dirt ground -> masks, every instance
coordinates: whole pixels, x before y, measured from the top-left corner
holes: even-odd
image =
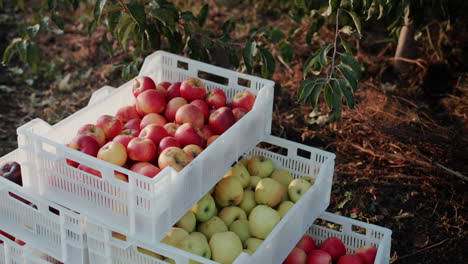
[[[468,71],[463,63],[467,61],[468,35],[466,24],[462,24],[453,32],[445,32],[450,42],[443,47],[445,61],[436,58],[437,52],[427,48],[427,42],[420,41],[416,58],[405,73],[395,74],[391,69],[391,58],[396,46],[391,40],[377,42],[369,32],[359,43],[356,54],[365,69],[356,98],[357,104],[354,110],[345,109],[342,120],[338,123],[320,125],[314,122],[310,107],[297,104],[294,95],[302,77],[302,62],[315,50],[304,43],[305,33],[296,34],[293,44],[297,53],[288,67],[278,63],[273,78],[276,84],[272,131],[275,135],[333,152],[337,155],[332,200],[328,211],[392,229],[392,263],[467,263],[467,181],[460,178],[468,175]],[[41,36],[42,58],[51,62],[48,69],[33,73],[16,58],[7,66],[0,66],[0,156],[16,148],[16,128],[34,118],[41,118],[52,124],[85,106],[92,92],[105,85],[118,86],[124,82],[120,75],[121,69],[114,65],[130,59],[122,51],[110,59],[98,44],[103,30],[98,30],[91,38],[87,37],[84,24],[77,19],[61,36],[49,35]],[[10,41],[17,36],[17,22],[23,15],[11,10],[2,10],[0,16],[0,48],[2,52]],[[231,14],[255,12],[255,21],[247,21],[252,26],[263,18],[269,23],[274,19],[255,9],[245,11],[239,8],[230,10]],[[226,8],[214,6],[210,14],[216,22],[226,18]],[[442,26],[435,24],[429,28],[434,33],[430,38],[437,38]],[[318,36],[327,42],[331,34],[326,27]],[[277,23],[287,28],[290,22],[278,17]],[[235,36],[241,41],[245,34],[241,32]],[[62,80],[70,77],[68,83]]]

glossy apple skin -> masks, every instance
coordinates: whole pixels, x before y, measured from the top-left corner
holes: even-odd
[[[150,113],[162,113],[164,110],[166,105],[165,96],[160,92],[156,90],[148,90],[138,95],[136,99],[136,108],[141,117],[142,116],[143,116]]]
[[[168,166],[173,167],[176,171],[180,171],[181,170],[190,162],[190,158],[182,149],[175,147],[169,147],[162,152],[158,159],[158,163],[159,167],[161,170]]]
[[[124,126],[121,120],[120,120],[114,116],[108,115],[101,115],[97,120],[96,125],[102,129],[103,130],[107,140],[111,140],[116,136],[120,134],[123,129]]]
[[[127,147],[127,151],[128,155],[131,160],[138,161],[149,162],[155,160],[157,155],[157,146],[150,139],[138,138],[134,138],[128,143]]]
[[[197,133],[196,129],[192,124],[188,123],[182,125],[176,130],[175,137],[182,147],[184,147],[188,145],[193,144],[197,145],[203,148],[205,144],[204,139]]]
[[[191,77],[186,79],[182,82],[182,83],[180,87],[180,95],[190,102],[197,99],[204,99],[206,95],[206,88],[202,81],[196,78]]]
[[[175,118],[176,123],[182,124],[189,123],[198,128],[202,128],[204,123],[204,119],[203,114],[200,109],[196,106],[191,104],[186,104],[188,105],[184,105],[177,110]]]
[[[126,149],[128,145],[128,143],[136,136],[130,135],[128,135],[123,134],[116,136],[113,140],[113,141],[121,143]]]
[[[92,156],[96,157],[100,147],[99,143],[96,141],[94,137],[85,135],[81,135],[74,137],[71,142],[66,145],[71,148]],[[76,162],[68,159],[66,161],[68,165],[75,167],[76,167],[80,164]]]
[[[130,170],[148,177],[152,178],[156,176],[156,175],[162,170],[152,164],[147,162],[137,162],[139,163],[135,163],[130,169]]]
[[[140,119],[140,115],[137,113],[135,105],[130,105],[132,106],[125,106],[120,108],[116,113],[115,117],[122,121],[124,124],[133,119]]]
[[[332,257],[326,252],[322,250],[316,249],[318,250],[313,250],[308,254],[307,259],[307,264],[332,264]]]
[[[141,119],[131,119],[133,120],[129,120],[126,124],[125,122],[124,129],[124,130],[127,129],[132,129],[140,131],[141,129],[140,130]]]
[[[219,139],[219,135],[214,135],[210,137],[207,141],[207,147],[213,143],[218,137]]]
[[[215,88],[209,92],[205,100],[206,100],[207,104],[212,108],[217,109],[226,105],[227,99],[226,95],[223,90],[222,90],[218,88]]]
[[[308,254],[308,253],[316,248],[316,246],[315,242],[312,237],[308,236],[309,235],[304,235],[301,239],[297,244],[296,247],[303,249],[306,254]]]
[[[306,263],[307,255],[301,248],[294,248],[283,262],[283,264],[304,264]]]
[[[377,253],[377,248],[369,245],[369,246],[364,247],[357,250],[355,254],[355,255],[359,257],[363,263],[364,264],[374,264]]]
[[[242,108],[234,108],[232,111],[236,119],[236,121],[238,121],[249,112],[246,109]]]
[[[163,152],[166,148],[171,147],[176,147],[180,148],[180,144],[179,143],[174,137],[170,136],[169,136],[162,139],[159,144],[158,150],[159,154]]]
[[[132,92],[135,98],[137,98],[139,94],[143,93],[144,91],[151,90],[155,90],[156,86],[154,82],[150,77],[146,76],[137,76],[135,80],[132,87]]]
[[[215,135],[211,130],[209,127],[209,125],[204,125],[200,130],[200,132],[202,136],[205,140],[208,140],[211,136]]]
[[[159,145],[159,144],[161,140],[169,135],[166,130],[163,126],[153,125],[149,125],[143,129],[140,133],[138,137],[143,138],[147,138],[153,141],[153,142],[156,146]]]
[[[102,178],[102,176],[100,172],[83,164],[81,164],[78,166],[78,170],[79,169],[83,171],[87,172],[100,178]]]
[[[176,115],[177,110],[188,103],[183,97],[174,97],[176,98],[172,98],[167,104],[164,114],[165,118],[170,122],[174,122]]]
[[[141,120],[139,130],[141,130],[145,128],[147,126],[151,124],[162,126],[164,126],[167,122],[166,118],[160,114],[152,113],[145,115]]]
[[[210,114],[209,121],[209,126],[211,130],[212,131],[216,134],[220,135],[222,134],[232,126],[236,121],[236,119],[230,108],[226,107],[221,107],[215,111]]]
[[[189,103],[193,105],[194,105],[198,108],[199,108],[203,115],[203,121],[204,123],[208,120],[209,116],[209,108],[208,104],[204,101],[200,99],[197,99]]]
[[[243,91],[238,93],[233,97],[231,104],[232,108],[238,108],[238,107],[246,109],[248,111],[249,111],[253,108],[255,101],[255,96],[251,93],[247,91]]]
[[[97,158],[109,162],[118,166],[122,166],[126,163],[127,159],[127,153],[126,149],[122,144],[118,142],[110,141],[100,148],[97,154]]]
[[[173,98],[182,96],[180,94],[180,92],[181,82],[177,82],[172,84],[167,88],[167,92],[166,96],[168,100],[171,100]]]
[[[327,238],[320,246],[320,249],[329,253],[332,258],[333,262],[338,261],[338,259],[342,256],[346,255],[346,249],[344,244],[339,238],[335,237],[329,237],[331,238]]]
[[[85,124],[79,128],[77,132],[77,136],[82,135],[87,135],[92,137],[98,142],[100,146],[103,146],[106,142],[106,137],[104,131],[99,127],[93,124]]]
[[[176,130],[180,127],[180,125],[175,123],[168,123],[163,126],[166,130],[170,136],[174,137],[175,135]]]

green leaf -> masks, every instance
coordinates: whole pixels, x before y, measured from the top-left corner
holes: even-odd
[[[312,79],[307,79],[301,83],[297,92],[296,96],[299,103],[303,103],[306,102],[309,97],[312,93],[314,89],[316,86],[318,78],[310,78]]]
[[[324,87],[324,98],[327,105],[331,110],[332,107],[332,91],[331,86],[328,82]]]
[[[27,63],[27,50],[28,42],[26,40],[22,40],[18,45],[17,48],[20,58],[23,62]]]
[[[246,68],[248,73],[251,73],[252,71],[253,63],[253,59],[254,55],[256,52],[256,43],[254,42],[248,41],[242,51],[242,54]]]
[[[317,75],[321,73],[322,67],[319,61],[317,54],[314,55],[308,58],[304,64],[303,69],[303,78],[305,79],[310,69],[311,70],[314,75]]]
[[[96,21],[94,20],[89,23],[87,33],[88,31],[88,37],[91,37],[92,33],[95,31],[96,27]]]
[[[183,11],[181,15],[182,19],[183,19],[188,22],[193,21],[197,21],[196,17],[194,16],[192,12],[188,11]]]
[[[148,41],[150,42],[150,46],[155,50],[159,50],[161,45],[160,33],[159,33],[155,24],[152,23],[147,25],[146,30]]]
[[[308,102],[314,108],[316,108],[318,105],[318,101],[321,91],[322,91],[325,84],[326,83],[324,79],[318,79],[317,83],[316,81],[316,87],[315,85],[314,89],[310,95]]]
[[[335,11],[336,11],[340,4],[341,0],[329,0],[329,4],[327,10],[321,15],[325,16],[329,16]]]
[[[133,1],[129,3],[128,2],[127,6],[133,18],[138,25],[140,30],[140,33],[143,33],[145,29],[146,25],[146,16],[145,9],[143,5],[143,4]]]
[[[229,33],[230,33],[234,26],[234,22],[233,19],[229,19],[227,20],[223,23],[223,24],[221,28],[223,32],[223,36],[225,37],[229,37]]]
[[[28,47],[27,45],[27,61],[33,72],[37,71],[38,65],[39,67],[40,57],[40,53],[39,49],[36,44],[32,43],[29,43]]]
[[[356,32],[351,26],[347,25],[346,25],[342,27],[339,31],[348,35],[351,35]]]
[[[275,61],[270,51],[264,48],[259,48],[259,51],[261,56],[262,68],[261,66],[262,76],[264,78],[271,78],[272,74],[274,73],[275,67]]]
[[[333,44],[331,43],[329,44],[320,50],[319,57],[320,65],[321,63],[322,67],[327,67],[328,65],[327,59],[327,55],[330,50],[333,46]]]
[[[329,117],[331,121],[335,121],[341,118],[342,110],[341,89],[340,91],[339,83],[335,81],[331,82],[330,81],[331,92],[332,90],[331,97],[331,104],[332,102],[331,110],[333,110],[329,113]]]
[[[345,50],[347,54],[352,54],[352,49],[351,45],[345,38],[340,35],[340,39],[341,43]]]
[[[97,0],[97,1],[94,7],[93,14],[94,14],[94,18],[97,22],[95,23],[100,23],[101,16],[104,8],[107,1],[108,0]]]
[[[354,56],[344,54],[341,59],[343,64],[348,65],[356,75],[357,79],[359,79],[361,75],[361,70],[359,62],[356,60]]]
[[[272,30],[270,34],[271,34],[270,38],[270,42],[274,44],[284,39],[285,38],[285,34],[280,30],[276,28]]]
[[[178,18],[171,10],[172,9],[163,8],[159,8],[152,11],[152,14],[159,18],[164,24],[172,29],[174,28]]]
[[[59,29],[64,30],[64,21],[62,17],[56,14],[52,14],[51,19],[53,22]]]
[[[26,32],[29,37],[31,40],[35,38],[40,29],[40,25],[38,24],[36,24],[32,26],[28,26],[26,29]]]
[[[208,15],[209,9],[209,4],[205,3],[202,7],[197,17],[198,23],[202,28],[205,23]]]
[[[305,10],[307,9],[306,3],[305,0],[294,0],[295,5],[299,8],[301,8]]]
[[[354,96],[350,86],[348,82],[346,80],[339,78],[336,81],[338,82],[340,89],[344,96],[346,100],[348,107],[352,109],[353,107],[354,109],[355,101]]]
[[[376,1],[374,0],[370,6],[367,11],[368,12],[368,16],[367,16],[366,20],[370,20],[377,12],[377,8]]]
[[[111,44],[107,38],[107,34],[105,32],[102,37],[102,41],[101,42],[103,46],[103,47],[106,51],[109,56],[113,56],[113,49]]]
[[[116,11],[108,14],[107,18],[107,22],[109,31],[114,37],[116,36],[115,31],[116,27],[118,24],[121,18],[121,12],[117,11]]]
[[[126,48],[127,42],[128,39],[130,34],[134,29],[136,25],[137,24],[131,23],[130,23],[123,28],[122,28],[119,35],[119,39],[124,50]]]
[[[51,10],[55,8],[56,6],[56,0],[48,0],[48,6],[49,10]]]
[[[229,62],[234,68],[238,68],[240,63],[238,55],[235,49],[230,49],[229,54]]]
[[[355,25],[355,27],[359,35],[360,37],[361,35],[361,31],[362,33],[361,27],[361,23],[358,15],[353,11],[349,11],[345,9],[344,9],[349,15],[352,18]]]
[[[290,63],[292,61],[293,55],[293,49],[292,45],[288,42],[282,41],[279,46],[280,55],[286,63]]]
[[[337,65],[337,67],[342,74],[349,83],[354,91],[358,90],[357,89],[358,82],[356,76],[356,75],[352,70],[350,66],[342,64]]]
[[[8,64],[12,56],[17,50],[18,45],[20,44],[21,38],[16,38],[12,40],[12,41],[5,50],[3,54],[2,63],[3,65]]]

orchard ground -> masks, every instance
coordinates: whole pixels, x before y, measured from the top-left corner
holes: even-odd
[[[463,263],[468,257],[465,247],[467,243],[467,183],[458,176],[468,176],[468,75],[467,66],[468,32],[466,24],[455,24],[456,31],[443,32],[448,40],[445,44],[430,49],[427,39],[431,37],[432,43],[440,43],[442,25],[433,22],[425,39],[418,42],[417,58],[410,63],[406,72],[399,74],[393,72],[391,66],[396,44],[387,38],[385,33],[370,30],[357,45],[357,57],[365,68],[356,97],[357,105],[354,110],[344,109],[342,121],[332,124],[319,124],[327,108],[321,106],[322,113],[311,114],[312,108],[295,103],[295,94],[302,77],[302,63],[320,45],[320,41],[331,41],[333,25],[324,28],[314,38],[312,48],[305,43],[306,28],[301,27],[293,36],[293,43],[296,53],[292,62],[286,65],[277,61],[276,70],[272,78],[276,83],[272,134],[336,153],[336,170],[331,202],[328,211],[392,229],[392,263]],[[126,81],[120,77],[121,67],[115,66],[131,59],[125,52],[118,52],[110,59],[99,45],[104,30],[99,29],[88,39],[84,21],[78,20],[66,27],[63,35],[41,35],[42,58],[47,66],[34,74],[15,57],[9,65],[0,67],[0,156],[5,154],[17,147],[15,128],[34,118],[41,118],[53,124],[86,106],[92,92],[105,85],[118,86]],[[259,25],[275,25],[286,31],[295,23],[283,16],[240,6],[227,8],[213,5],[207,26],[214,28],[228,17],[241,17],[234,35],[237,41],[244,41],[249,29]],[[2,51],[16,35],[16,22],[26,17],[5,8],[0,15],[0,47]],[[81,9],[73,16],[80,17]]]

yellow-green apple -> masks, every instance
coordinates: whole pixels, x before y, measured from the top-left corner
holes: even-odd
[[[307,254],[309,254],[312,250],[316,249],[316,245],[314,240],[311,236],[305,235],[301,238],[301,239],[296,245],[297,248],[301,248]]]
[[[172,123],[168,123],[163,126],[166,130],[170,136],[174,137],[175,135],[175,133],[178,127],[179,129],[180,125],[175,123],[170,122]]]
[[[243,198],[241,203],[240,203],[239,207],[243,209],[247,215],[248,215],[257,204],[255,200],[255,195],[253,191],[251,190],[244,190]]]
[[[186,104],[177,109],[177,111],[175,115],[175,121],[180,124],[189,123],[198,128],[202,128],[204,123],[204,119],[203,114],[200,109],[196,106],[191,104]]]
[[[263,179],[258,176],[251,176],[250,179],[249,187],[253,189],[254,191],[257,185],[261,180],[261,179]]]
[[[94,169],[83,164],[80,164],[78,167],[78,169],[86,172],[93,175],[98,176],[96,177],[102,178],[102,176],[100,172]]]
[[[283,264],[305,264],[307,259],[307,254],[301,248],[297,248],[297,247],[292,250],[283,262]]]
[[[250,175],[253,175],[261,177],[259,178],[264,178],[270,176],[275,169],[275,166],[272,160],[266,157],[262,156],[256,156],[249,160],[247,168],[248,168]]]
[[[236,119],[230,108],[226,107],[221,107],[212,112],[209,117],[208,123],[211,130],[215,133],[220,135],[230,128],[236,121]]]
[[[142,247],[137,247],[137,251],[141,253],[149,256],[154,258],[162,260],[163,258],[162,256],[154,252],[147,249],[141,248]]]
[[[138,119],[134,119],[130,120],[126,123],[125,122],[124,129],[132,129],[140,131],[141,130],[140,128],[141,120],[139,117]]]
[[[169,100],[176,97],[180,97],[180,89],[181,83],[179,82],[177,82],[170,85],[167,90],[166,96],[168,100]]]
[[[213,88],[208,94],[205,99],[208,105],[212,108],[213,108],[217,109],[226,105],[227,98],[226,95],[223,90],[222,90],[218,88]]]
[[[127,159],[127,154],[126,149],[122,144],[118,142],[110,141],[100,148],[97,154],[97,158],[109,162],[118,166],[122,166],[126,163]]]
[[[233,232],[227,231],[229,232],[217,233],[212,236],[209,242],[212,252],[212,258],[213,260],[222,264],[230,264],[242,253],[243,249],[242,244],[239,237]]]
[[[154,82],[150,77],[144,76],[138,76],[133,83],[132,90],[132,92],[135,98],[137,98],[139,94],[143,93],[145,91],[150,90],[154,90],[156,87]]]
[[[199,236],[190,234],[190,235],[186,237],[182,240],[179,243],[177,247],[181,249],[199,256],[209,259],[211,258],[211,250],[207,240]],[[189,264],[194,264],[199,262],[191,260],[190,259]]]
[[[249,159],[245,158],[243,158],[237,162],[243,165],[247,168],[248,167],[248,163]]]
[[[114,139],[112,141],[118,142],[122,144],[126,149],[128,145],[128,143],[136,136],[125,134],[121,134],[114,137]],[[123,132],[126,131],[125,129]]]
[[[99,127],[103,130],[107,140],[111,140],[116,136],[120,134],[123,129],[123,125],[122,121],[121,121],[115,117],[110,115],[101,115],[97,120],[96,125]]]
[[[301,179],[295,179],[289,184],[288,189],[288,194],[291,201],[296,202],[309,190],[312,185],[307,181],[303,179],[299,178]]]
[[[289,210],[294,206],[294,203],[290,201],[283,201],[278,207],[277,211],[280,213],[282,219],[285,215],[286,215]]]
[[[158,146],[160,142],[163,138],[168,137],[169,135],[164,127],[159,125],[150,124],[141,130],[140,134],[137,136],[141,138],[146,138],[152,140],[155,145]]]
[[[357,256],[361,259],[362,263],[363,264],[374,264],[376,255],[377,253],[377,248],[373,246],[369,245],[358,249],[355,254]]]
[[[157,148],[155,144],[154,144],[152,140],[143,138],[137,138],[139,137],[135,138],[134,138],[128,143],[127,148],[127,153],[130,159],[134,161],[138,161],[149,162],[155,160],[157,155]]]
[[[246,109],[238,107],[239,108],[236,108],[232,109],[232,111],[236,119],[236,121],[238,121],[249,112]]]
[[[282,197],[281,202],[285,201],[289,201],[290,200],[289,198],[287,186],[288,187],[287,185],[285,188],[285,192],[284,192]]]
[[[191,159],[192,160],[196,158],[203,150],[200,146],[192,144],[185,146],[183,149],[189,156]]]
[[[211,137],[215,135],[210,129],[208,125],[204,125],[200,130],[200,132],[202,136],[205,140],[207,140]]]
[[[81,135],[74,137],[71,142],[66,145],[71,148],[92,156],[96,157],[100,147],[99,143],[96,141],[94,137],[85,135]],[[76,167],[80,164],[76,162],[68,159],[67,160],[67,164],[71,166]]]
[[[235,221],[230,225],[229,231],[231,231],[237,234],[243,244],[249,237],[250,239],[251,235],[249,229],[249,224],[248,220],[244,219],[240,219]]]
[[[204,124],[208,119],[209,117],[209,107],[207,103],[203,100],[199,99],[197,99],[189,103],[195,106],[200,110],[203,115]]]
[[[165,100],[164,94],[158,91],[154,90],[147,90],[137,96],[136,101],[136,108],[138,113],[142,116],[143,116],[150,113],[161,113],[164,111],[166,103]]]
[[[219,212],[218,216],[224,221],[228,228],[229,227],[230,227],[233,222],[237,220],[243,219],[246,220],[247,216],[244,210],[239,207],[235,206],[227,206],[229,207],[225,207]]]
[[[283,195],[286,191],[286,188],[282,184],[275,180],[271,178],[264,178],[256,185],[255,192],[255,199],[258,204],[262,204],[267,205],[271,207],[275,207],[281,202]]]
[[[1,177],[5,178],[22,186],[22,181],[21,166],[18,162],[12,161],[8,162],[7,162],[0,166],[0,177]],[[78,164],[75,166],[74,167],[78,167]]]
[[[209,239],[211,239],[211,238],[214,234],[228,231],[228,228],[225,223],[221,218],[217,216],[213,216],[208,220],[202,223],[198,226],[198,231],[202,233]]]
[[[175,138],[171,136],[168,136],[164,138],[160,141],[158,148],[158,153],[161,154],[166,148],[171,147],[176,147],[180,148],[180,144],[179,143]]]
[[[280,221],[281,217],[277,211],[266,205],[257,205],[251,212],[249,215],[249,231],[253,236],[261,239],[265,239],[271,232]]]
[[[330,237],[325,240],[325,242],[324,240],[320,246],[320,249],[328,253],[331,257],[333,262],[334,262],[338,261],[340,257],[346,255],[346,248],[343,242],[337,237]]]
[[[164,115],[169,122],[174,122],[176,115],[177,110],[181,107],[188,104],[188,103],[184,98],[180,97],[176,97],[172,99],[167,103]]]
[[[196,129],[193,125],[189,123],[185,123],[180,126],[176,131],[174,136],[180,144],[183,147],[188,145],[193,144],[197,145],[203,148],[205,144],[204,140],[199,134]]]
[[[326,252],[322,250],[318,249],[314,250],[313,250],[308,254],[307,259],[307,264],[332,264],[332,257]]]
[[[190,233],[194,231],[196,227],[196,218],[195,214],[191,211],[188,211],[176,224],[177,227],[182,228],[188,232]]]
[[[252,256],[254,253],[254,252],[248,249],[243,249],[243,252],[247,254]]]
[[[252,237],[250,238],[248,238],[244,243],[244,248],[248,249],[249,250],[254,253],[257,249],[263,242],[265,240],[261,239]]]
[[[312,185],[314,185],[316,179],[309,176],[305,176],[301,177],[301,178],[307,181]]]
[[[227,177],[229,178],[224,178],[220,180],[217,184],[215,188],[215,200],[217,204],[223,207],[234,205],[238,205],[242,202],[243,196],[244,191],[240,182],[236,178],[232,177]]]
[[[213,143],[218,137],[219,139],[219,135],[214,135],[212,136],[208,139],[206,144],[207,146],[207,147]]]
[[[337,264],[363,264],[362,260],[358,257],[359,256],[347,254],[339,258],[339,260]]]
[[[144,129],[147,126],[152,124],[155,125],[164,126],[167,122],[165,117],[159,114],[155,113],[151,113],[146,115],[141,119],[140,126],[140,130]]]
[[[135,104],[130,106],[125,106],[118,109],[116,113],[115,117],[122,121],[124,124],[130,120],[135,119],[140,119],[140,115],[137,113]]]
[[[106,143],[106,137],[103,130],[99,127],[93,124],[85,124],[79,128],[77,132],[77,136],[81,135],[85,135],[93,137],[98,143],[101,147],[102,146]]]
[[[292,180],[294,179],[290,172],[284,169],[277,169],[271,174],[271,178],[279,182],[284,186],[287,188]]]
[[[237,163],[226,173],[224,177],[236,177],[239,181],[244,189],[245,188],[250,185],[250,175],[248,171],[245,167],[245,166],[239,163]]]
[[[211,195],[207,194],[201,198],[190,210],[194,213],[198,222],[203,222],[207,221],[215,215],[217,211],[215,203],[215,201]]]
[[[196,78],[191,77],[186,79],[181,83],[180,90],[180,95],[190,102],[197,99],[204,99],[206,95],[206,88],[204,84],[201,80]]]
[[[140,131],[141,130],[132,129],[126,128],[128,129],[123,129],[120,134],[121,135],[131,135],[129,136],[137,137],[139,135]]]
[[[189,234],[188,232],[181,228],[175,227],[173,227],[169,233],[161,240],[162,243],[176,247],[179,243],[181,241],[186,238]]]
[[[173,168],[177,171],[179,171],[183,169],[190,161],[190,157],[181,149],[177,147],[168,147],[161,153],[158,159],[158,164],[160,169],[163,169],[169,166]]]
[[[238,93],[233,97],[231,104],[232,108],[236,108],[240,107],[245,109],[248,111],[249,111],[253,108],[255,101],[255,96],[251,93],[247,91],[243,91]]]
[[[205,240],[208,244],[208,239],[203,233],[199,232],[194,232],[190,233],[192,236],[199,237],[199,238]]]
[[[162,170],[152,164],[147,162],[138,162],[131,166],[130,170],[148,177],[151,178],[155,177],[155,176]]]

